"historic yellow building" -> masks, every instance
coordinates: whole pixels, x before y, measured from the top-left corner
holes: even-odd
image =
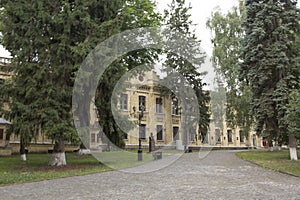
[[[147,148],[149,144],[149,137],[153,135],[156,147],[157,148],[163,148],[163,147],[183,149],[183,145],[186,141],[190,148],[199,148],[203,146],[210,146],[222,148],[228,148],[261,147],[261,139],[253,132],[247,134],[239,127],[232,129],[227,127],[225,121],[223,122],[222,129],[218,127],[212,122],[210,123],[209,130],[205,138],[201,138],[197,130],[193,133],[189,133],[188,137],[185,137],[181,126],[182,118],[180,114],[180,103],[176,98],[172,98],[160,95],[159,75],[152,71],[148,71],[129,80],[130,86],[119,95],[118,108],[121,114],[127,116],[131,121],[136,123],[136,128],[129,131],[124,140],[126,145],[126,149],[138,149],[139,139],[141,139],[143,148]],[[97,134],[93,133],[91,140],[91,147],[96,149],[98,145],[105,145],[97,138]]]
[[[182,125],[182,117],[180,113],[180,103],[178,99],[160,95],[159,75],[152,71],[148,71],[129,80],[131,86],[126,88],[119,96],[118,106],[119,113],[128,117],[128,119],[136,124],[135,128],[130,130],[125,137],[124,141],[126,145],[126,149],[137,149],[141,138],[143,148],[148,148],[149,142],[149,138],[152,134],[155,142],[156,148],[160,148],[164,147],[182,149],[186,139],[190,148],[197,148],[205,146],[238,148],[243,147],[258,147],[262,146],[260,138],[253,132],[249,133],[249,137],[240,128],[232,129],[227,128],[225,122],[223,122],[223,128],[218,127],[213,123],[211,123],[206,138],[201,138],[197,130],[185,138],[183,134]],[[6,130],[10,122],[0,118],[0,149],[5,155],[3,148],[9,144],[12,148],[11,152],[16,153],[19,151],[19,138],[13,135],[9,138],[6,137]],[[53,148],[53,143],[41,131],[39,136],[33,140],[28,150],[32,152],[41,151],[46,152]],[[104,148],[106,144],[102,141],[97,128],[90,130],[90,143],[89,148],[94,149]],[[13,75],[5,72],[4,68],[9,66],[10,62],[10,58],[0,58],[0,81],[2,82],[10,78]],[[90,124],[97,124],[97,118],[93,115]],[[95,107],[91,104],[90,113],[95,112]]]
[[[11,150],[7,149],[4,148],[7,147],[9,143],[9,138],[7,138],[7,134],[6,134],[8,126],[11,123],[1,117],[3,116],[0,116],[0,155],[9,155],[11,154]],[[8,58],[0,57],[0,84],[2,84],[8,79],[12,76],[11,75],[10,73],[7,73],[7,69],[9,66],[10,62],[10,58]],[[5,106],[6,109],[7,107],[7,105],[3,105]],[[1,95],[0,93],[0,97],[1,99]]]
[[[159,79],[158,75],[154,72],[150,71],[131,80],[132,88],[128,88],[127,91],[121,94],[121,99],[119,107],[124,113],[129,115],[131,121],[135,121],[138,124],[136,129],[130,131],[125,139],[126,147],[128,148],[133,147],[137,148],[138,140],[142,139],[142,145],[148,145],[150,135],[152,134],[154,138],[156,146],[174,146],[176,140],[182,140],[183,138],[181,132],[181,116],[180,116],[178,100],[175,98],[166,97],[160,95],[160,85],[158,85]]]

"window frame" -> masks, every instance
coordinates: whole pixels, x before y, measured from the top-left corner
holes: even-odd
[[[227,132],[227,137],[228,143],[233,143],[233,134],[231,129],[228,129]]]
[[[97,139],[96,141],[96,135],[98,134],[94,133],[91,133],[91,143],[96,143]]]
[[[163,113],[163,99],[161,97],[157,97],[156,100],[156,113],[160,113],[159,114]]]
[[[172,129],[173,139],[173,141],[180,140],[179,129],[179,127],[178,126],[174,126]],[[174,133],[175,133],[174,130],[177,130],[177,134],[175,136]]]
[[[178,99],[172,99],[171,102],[171,114],[174,115],[179,115],[179,106]]]
[[[215,142],[218,144],[222,143],[221,142],[221,132],[219,128],[216,128],[215,131]]]
[[[240,130],[239,132],[240,138],[240,143],[245,143],[245,134],[244,130]]]
[[[139,101],[138,102],[139,104],[138,109],[140,112],[145,111],[146,111],[146,96],[142,95],[139,95],[139,100],[138,98]],[[143,110],[142,108],[143,105]]]
[[[0,128],[0,140],[4,140],[4,129],[2,128]]]
[[[164,140],[163,133],[163,125],[156,125],[156,137],[157,141],[163,141]]]
[[[126,93],[122,93],[120,99],[120,110],[127,111],[128,111],[128,94]]]

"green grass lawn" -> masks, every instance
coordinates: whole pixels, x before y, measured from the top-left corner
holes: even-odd
[[[289,154],[289,150],[275,151],[271,152],[266,150],[252,150],[250,151],[240,152],[236,154],[239,157],[243,159],[257,164],[267,169],[272,169],[272,170],[284,172],[295,175],[300,177],[300,160],[295,161],[291,161],[290,158]],[[297,150],[298,157],[300,157],[300,150]]]
[[[11,184],[45,180],[73,176],[102,172],[112,170],[132,167],[153,161],[153,156],[143,149],[143,157],[142,161],[138,161],[137,151],[124,151],[104,152],[92,155],[78,155],[75,153],[66,153],[67,164],[66,166],[56,167],[47,166],[52,154],[27,154],[27,161],[21,161],[19,155],[13,155],[9,157],[0,157],[0,186]],[[165,151],[163,153],[163,157],[169,155],[179,153],[176,151],[171,152]]]
[[[55,167],[48,166],[51,154],[27,154],[27,161],[21,161],[19,155],[15,155],[8,157],[0,157],[0,186],[11,184],[28,182],[59,178],[80,175],[93,173],[106,171],[111,169],[110,168],[102,164],[91,155],[86,155],[80,156],[74,153],[67,153],[66,156],[67,162],[67,166]]]
[[[132,150],[128,151],[105,152],[97,154],[96,153],[92,154],[102,163],[114,169],[121,169],[133,167],[147,163],[153,161],[154,159],[153,155],[149,153],[148,152],[147,150],[143,150],[142,159],[142,161],[138,161],[138,157],[137,150]],[[160,149],[159,151],[162,152],[162,156],[164,157],[176,154],[182,153],[182,151]]]

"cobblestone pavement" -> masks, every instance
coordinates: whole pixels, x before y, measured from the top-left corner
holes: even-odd
[[[193,153],[185,154],[172,164],[160,170],[149,173],[133,173],[117,171],[112,171],[103,173],[81,176],[38,182],[0,187],[0,199],[4,200],[9,199],[26,199],[30,200],[35,199],[61,199],[65,200],[70,199],[173,199],[300,199],[300,178],[268,170],[263,169],[255,165],[242,160],[236,157],[233,152],[217,151],[209,153],[204,159],[199,159],[199,153]],[[152,162],[158,165],[164,160]]]

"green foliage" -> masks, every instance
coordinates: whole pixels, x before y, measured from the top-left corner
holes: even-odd
[[[207,27],[211,30],[212,34],[213,54],[212,59],[216,72],[224,78],[227,85],[228,91],[234,91],[242,83],[238,80],[239,74],[239,65],[238,61],[240,52],[240,39],[244,36],[244,32],[242,28],[242,23],[245,16],[244,6],[242,1],[240,1],[240,7],[234,7],[225,15],[218,9],[213,12],[210,19],[206,23]]]
[[[75,73],[81,63],[89,51],[106,38],[108,33],[112,34],[116,32],[112,25],[119,11],[122,7],[124,1],[98,1],[94,0],[90,1],[44,1],[37,0],[29,2],[21,2],[1,1],[1,19],[2,45],[10,52],[13,57],[12,65],[15,73],[12,86],[7,92],[10,97],[10,106],[9,118],[13,123],[12,129],[14,133],[19,134],[26,141],[25,146],[34,137],[36,137],[39,130],[44,132],[57,143],[62,143],[54,147],[62,146],[65,141],[78,141],[72,121],[71,105],[73,84]],[[24,127],[24,123],[29,125]]]
[[[158,57],[157,50],[147,49],[142,49],[131,52],[114,61],[106,70],[99,81],[99,82],[96,94],[96,99],[95,103],[97,107],[99,121],[104,133],[110,141],[105,141],[109,144],[112,143],[122,148],[125,144],[123,140],[125,134],[116,123],[113,117],[111,104],[112,102],[112,93],[119,79],[127,72],[135,67],[149,63],[153,63]],[[160,23],[160,15],[154,10],[156,5],[150,0],[128,0],[122,9],[118,14],[117,24],[112,24],[112,28],[120,32],[130,29],[148,27],[157,27]],[[141,73],[145,70],[150,70],[146,68],[141,68]],[[140,41],[141,43],[146,41]],[[138,40],[133,42],[138,42]],[[125,121],[129,119],[124,119]]]
[[[199,111],[200,116],[198,124],[199,124],[199,131],[202,136],[203,140],[208,130],[210,116],[209,115],[208,103],[210,99],[209,93],[203,91],[203,87],[205,84],[202,80],[202,76],[203,74],[199,72],[200,67],[204,62],[205,55],[200,48],[200,41],[196,38],[195,32],[192,28],[193,24],[190,18],[189,10],[191,9],[191,6],[186,6],[185,0],[173,0],[169,6],[164,12],[164,23],[167,25],[165,37],[168,44],[172,49],[176,49],[177,52],[166,51],[166,59],[163,66],[169,67],[182,75],[186,79],[187,83],[183,80],[178,80],[178,76],[172,78],[172,70],[170,71],[167,67],[165,70],[168,76],[168,80],[175,83],[171,85],[177,85],[178,83],[187,84],[194,90],[198,100]],[[183,112],[189,112],[188,105],[183,105]],[[179,33],[178,37],[173,37],[175,33]],[[179,55],[176,53],[181,51],[182,55]],[[193,63],[189,63],[188,59],[193,61]]]
[[[300,139],[300,93],[299,89],[300,88],[292,90],[292,91],[289,96],[289,102],[287,106],[287,112],[285,117],[286,117],[285,119],[288,125],[288,130],[290,134],[294,134],[296,138]]]
[[[214,122],[216,126],[220,128],[222,135],[224,124],[223,125],[224,120],[224,117],[226,113],[224,113],[226,103],[226,99],[223,98],[226,96],[226,92],[224,86],[221,84],[220,84],[217,89],[217,91],[211,91],[211,108],[212,118],[212,122]]]
[[[245,9],[242,1],[239,1],[239,7],[234,7],[226,14],[222,14],[220,10],[217,10],[212,13],[211,17],[207,22],[207,27],[211,30],[213,38],[212,37],[213,51],[212,60],[214,68],[218,75],[219,79],[224,79],[226,91],[226,118],[227,126],[233,128],[237,126],[244,128],[247,133],[250,129],[253,119],[250,106],[250,97],[251,93],[249,88],[244,81],[239,81],[239,65],[241,46],[241,40],[244,36],[244,30],[242,27],[242,23],[245,18]]]
[[[296,62],[296,57],[299,55],[295,48],[294,42],[295,40],[295,35],[299,30],[299,11],[296,7],[296,1],[289,0],[281,1],[267,1],[257,0],[255,1],[246,1],[245,4],[247,13],[247,17],[244,24],[245,32],[245,37],[242,44],[242,55],[241,72],[242,78],[246,79],[249,83],[252,91],[252,96],[251,101],[253,110],[256,120],[256,129],[259,134],[264,130],[273,138],[281,143],[283,142],[282,140],[287,133],[287,125],[285,120],[286,108],[288,101],[290,90],[297,81],[297,74],[295,74],[300,65]]]
[[[292,73],[292,74],[299,79],[295,79],[295,83],[294,83],[290,93],[289,96],[289,102],[287,106],[287,112],[285,118],[286,123],[288,126],[288,133],[290,134],[294,134],[297,139],[300,139],[300,89],[300,67],[298,67]],[[298,52],[300,52],[300,35],[299,33],[295,35],[296,37],[295,45],[297,53]],[[300,63],[300,55],[298,55],[297,60],[296,62]],[[300,20],[299,23],[300,25]]]
[[[87,55],[95,46],[112,35],[132,28],[147,27],[156,27],[160,25],[161,17],[154,11],[155,5],[151,0],[116,0],[112,1],[100,0],[83,1],[71,0],[56,1],[34,0],[30,2],[21,2],[1,1],[1,18],[0,31],[3,33],[1,43],[13,56],[12,64],[15,75],[9,88],[2,92],[5,97],[2,103],[9,102],[10,111],[6,113],[9,119],[13,122],[12,131],[22,137],[22,145],[26,146],[40,131],[44,132],[57,143],[63,145],[64,141],[78,142],[72,122],[72,92],[76,71]],[[131,52],[114,62],[102,77],[98,85],[95,102],[98,111],[100,124],[110,140],[119,146],[123,146],[122,133],[113,120],[111,109],[111,94],[116,83],[127,71],[139,65],[154,62],[158,57],[158,50],[144,49],[137,51]],[[179,72],[184,74],[190,80],[198,94],[204,118],[208,119],[206,104],[209,98],[203,94],[200,73],[187,62],[184,67],[177,68]],[[91,107],[78,106],[73,112],[86,113],[88,117],[83,123],[84,127],[89,125],[90,119],[89,112]],[[181,21],[183,29],[187,31],[182,33],[189,34],[188,22]],[[199,65],[204,61],[201,55],[197,60]],[[88,81],[82,80],[83,85],[88,87]],[[186,13],[188,9],[184,8],[180,15]],[[208,121],[204,121],[204,126],[208,127]],[[85,98],[94,95],[86,93]],[[174,18],[171,24],[180,19]],[[195,35],[193,34],[188,36],[195,39]],[[189,16],[185,14],[185,18]]]

